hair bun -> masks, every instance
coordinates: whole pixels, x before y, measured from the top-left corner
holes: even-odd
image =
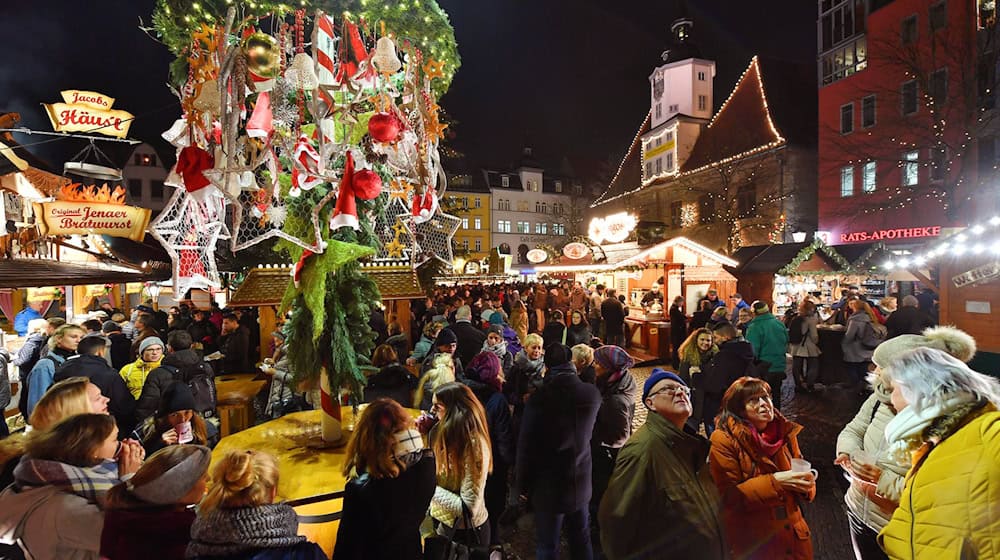
[[[251,459],[252,451],[243,453],[234,454],[230,456],[231,461],[225,472],[225,477],[222,483],[227,490],[234,492],[239,492],[249,487],[253,484],[255,477]]]

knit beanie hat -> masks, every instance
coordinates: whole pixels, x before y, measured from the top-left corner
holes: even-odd
[[[443,328],[438,334],[435,341],[434,346],[437,347],[444,345],[457,344],[457,337],[455,333],[449,328]]]
[[[922,347],[933,348],[947,353],[963,362],[969,362],[975,354],[977,346],[974,338],[965,332],[954,327],[944,326],[927,328],[921,335],[906,334],[894,337],[878,345],[875,349],[871,360],[878,366],[884,368],[907,351]]]
[[[765,301],[757,300],[752,303],[751,308],[754,314],[758,315],[768,313],[770,310],[768,305]]]
[[[572,353],[569,347],[560,343],[554,343],[544,348],[544,364],[549,368],[563,365],[571,362],[572,358]]]
[[[486,334],[495,333],[503,337],[504,333],[504,327],[502,323],[498,324],[491,324]]]
[[[208,470],[211,459],[211,449],[198,445],[169,446],[159,451],[146,459],[145,464],[148,465],[155,462],[157,456],[164,453],[181,453],[187,455],[184,459],[156,478],[141,484],[134,484],[135,476],[125,483],[131,494],[150,504],[165,505],[174,504],[189,492]]]
[[[190,388],[184,383],[179,381],[175,381],[166,388],[161,397],[159,409],[157,412],[157,417],[162,417],[174,412],[186,410],[194,410],[196,406],[195,400]]]
[[[162,348],[166,347],[163,342],[160,338],[154,336],[152,337],[148,337],[142,340],[139,345],[138,350],[140,357],[144,352],[145,350],[154,345],[158,345]]]
[[[481,352],[474,357],[465,372],[470,379],[477,380],[492,387],[498,391],[502,390],[502,383],[499,378],[501,368],[501,364],[498,356],[491,352]]]
[[[630,369],[634,365],[634,361],[631,357],[625,350],[618,346],[612,345],[603,345],[594,350],[594,359],[596,363],[605,369],[614,372]]]
[[[495,310],[490,316],[488,320],[491,325],[503,325],[504,321],[503,314]]]
[[[122,330],[119,324],[112,321],[105,321],[102,326],[102,332],[106,334]]]
[[[673,380],[684,386],[688,386],[679,376],[672,372],[658,368],[654,368],[650,376],[645,382],[642,395],[642,400],[645,401],[654,386],[661,381],[668,379]]]

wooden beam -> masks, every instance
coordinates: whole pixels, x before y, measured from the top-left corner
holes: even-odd
[[[941,290],[931,279],[921,273],[919,270],[914,269],[912,270],[907,270],[914,276],[922,283],[926,285],[932,289],[935,293],[940,294]]]
[[[266,358],[271,358],[270,347],[271,335],[277,328],[277,316],[276,307],[272,306],[261,306],[259,309],[258,318],[260,333],[260,347],[259,351],[261,363]]]

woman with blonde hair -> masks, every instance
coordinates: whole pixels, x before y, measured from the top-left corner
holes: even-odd
[[[326,558],[319,546],[298,535],[298,519],[295,510],[285,503],[275,503],[279,476],[277,460],[270,454],[250,450],[244,451],[233,450],[225,454],[212,469],[211,486],[200,505],[197,517],[191,527],[191,539],[186,552],[186,558],[212,560],[226,558],[239,559],[286,557],[302,560],[320,560]]]
[[[719,350],[714,341],[712,332],[703,326],[693,330],[678,349],[679,363],[678,374],[691,389],[692,414],[688,422],[696,431],[703,421],[705,396],[703,385],[702,368],[710,362],[712,358]],[[706,434],[710,435],[715,426],[710,426],[706,421],[705,426]]]
[[[447,383],[454,382],[456,378],[453,356],[450,354],[443,353],[435,355],[432,362],[432,367],[421,377],[413,398],[414,406],[422,410],[426,410],[430,409],[432,401],[432,396],[437,387],[441,386]]]
[[[36,404],[54,383],[54,372],[70,357],[76,355],[76,351],[80,341],[86,332],[82,327],[72,324],[65,324],[56,329],[48,341],[49,353],[39,359],[33,368],[26,375],[22,375],[22,385],[19,401],[19,408],[26,418],[30,416]]]
[[[397,401],[386,398],[378,398],[371,402],[360,415],[347,447],[344,474],[347,479],[343,504],[343,511],[333,556],[338,560],[418,560],[422,555],[419,527],[425,516],[436,486],[435,456],[425,448],[420,433],[414,428],[413,419]]]
[[[125,560],[137,558],[148,560],[183,560],[190,537],[190,530],[196,516],[191,507],[204,497],[211,452],[207,447],[192,445],[167,447],[150,456],[132,478],[113,487],[107,495],[105,521],[101,538],[101,554],[110,560]]]
[[[491,442],[485,410],[470,388],[460,383],[449,383],[439,387],[434,394],[432,411],[439,421],[431,432],[431,445],[437,461],[437,485],[430,507],[431,516],[437,523],[438,534],[448,536],[453,534],[452,541],[487,547],[490,542],[490,529],[485,501],[485,485],[492,468]]]

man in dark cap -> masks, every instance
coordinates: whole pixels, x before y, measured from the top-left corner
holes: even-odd
[[[103,322],[102,331],[110,342],[110,362],[115,371],[119,371],[131,361],[130,358],[131,342],[122,332],[119,324],[111,320]]]
[[[439,354],[443,353],[452,355],[455,372],[455,378],[461,380],[464,376],[464,371],[463,364],[460,358],[456,353],[458,340],[457,336],[450,326],[441,330],[435,339],[433,348],[424,359],[421,366],[420,373],[421,378],[429,369],[433,367],[434,358]]]
[[[723,560],[728,558],[727,547],[720,528],[718,493],[706,475],[709,442],[685,423],[692,412],[690,390],[682,379],[672,372],[655,368],[645,383],[642,396],[648,412],[645,424],[637,430],[620,451],[612,477],[601,503],[598,516],[604,553],[611,560],[630,558],[696,558],[700,560]]]
[[[590,443],[598,411],[601,405],[601,395],[596,387],[581,381],[572,362],[570,347],[557,343],[546,346],[544,360],[547,371],[542,386],[527,399],[521,424],[517,455],[516,487],[529,496],[535,512],[536,538],[536,559],[555,559],[558,553],[561,527],[565,520],[571,558],[592,558],[588,506],[592,493],[592,461]]]

